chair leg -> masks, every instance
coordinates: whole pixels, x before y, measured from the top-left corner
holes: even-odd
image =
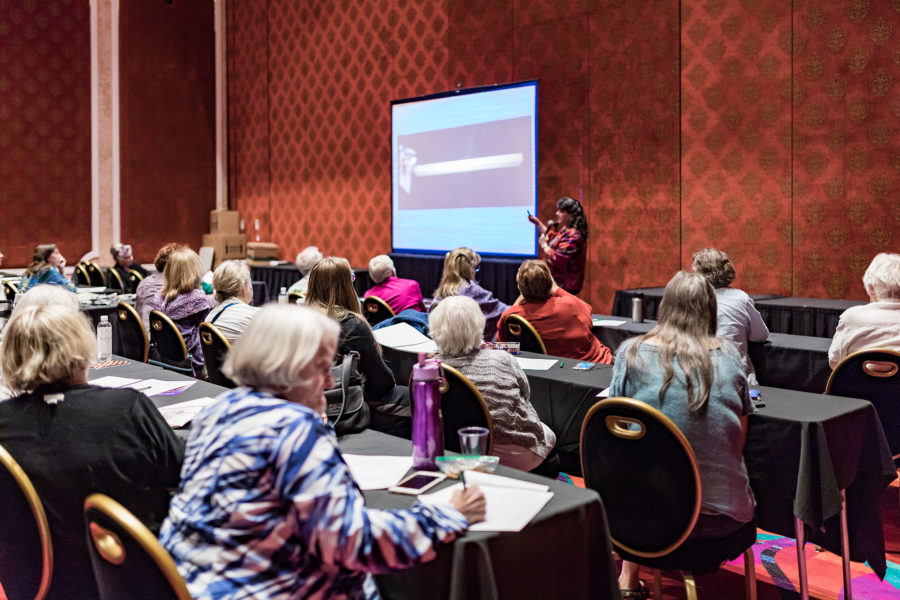
[[[696,583],[693,574],[689,572],[685,571],[683,574],[683,578],[686,595],[686,600],[697,600],[697,596]]]
[[[653,598],[662,599],[662,573],[660,569],[653,569]]]
[[[849,555],[850,551],[849,544],[849,536],[847,520],[846,491],[842,488],[841,493],[841,501],[842,499],[840,518],[841,540],[842,563],[843,569],[844,600],[852,600],[852,593],[850,561]]]
[[[798,569],[798,574],[801,600],[809,600],[809,595],[807,573],[807,568],[804,549],[805,543],[805,532],[803,522],[797,517],[795,517],[795,533],[797,553]]]
[[[752,546],[745,550],[744,555],[745,580],[746,592],[746,600],[757,600],[757,586],[755,572],[755,559]]]

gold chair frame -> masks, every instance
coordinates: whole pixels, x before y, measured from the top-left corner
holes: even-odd
[[[505,317],[503,327],[511,335],[521,339],[522,332],[525,330],[531,333],[537,341],[540,349],[540,353],[547,354],[546,347],[541,336],[534,326],[526,319],[520,315],[516,314],[510,314]]]
[[[363,310],[368,321],[369,316],[377,314],[381,310],[385,310],[391,316],[386,318],[395,317],[397,315],[387,302],[378,296],[371,295],[363,298]]]
[[[120,321],[126,321],[133,318],[139,326],[143,337],[144,347],[143,358],[142,362],[147,363],[149,356],[149,347],[150,343],[149,336],[143,325],[143,323],[139,314],[135,308],[129,304],[124,302],[119,302],[117,306],[117,316]]]
[[[123,293],[127,292],[127,288],[121,276],[116,269],[110,268],[107,272],[107,288],[113,288],[114,286],[109,284],[114,280],[119,290]]]

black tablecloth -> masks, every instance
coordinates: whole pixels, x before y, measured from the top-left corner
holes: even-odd
[[[264,282],[267,288],[268,296],[262,303],[276,300],[281,288],[288,288],[302,277],[299,270],[294,263],[282,265],[263,267],[255,266],[251,268],[251,280]],[[352,268],[355,276],[354,288],[359,296],[373,285],[366,268]],[[256,297],[253,304],[256,305]]]
[[[519,267],[525,258],[509,258],[483,257],[477,279],[482,287],[490,291],[499,299],[507,304],[512,304],[519,294],[515,278]],[[443,269],[444,255],[425,255],[394,253],[390,255],[395,265],[398,277],[413,279],[419,282],[422,292],[426,297],[430,297],[439,285]]]
[[[827,338],[776,333],[770,333],[769,338],[766,342],[758,343],[750,342],[748,350],[760,384],[780,388],[819,393],[824,391],[831,369],[828,363],[828,350],[831,342]],[[614,352],[628,338],[647,333],[657,322],[647,321],[635,324],[629,317],[612,317],[601,315],[593,315],[593,319],[606,319],[626,322],[620,325],[595,325],[593,329],[594,335]]]
[[[841,314],[848,308],[865,303],[861,301],[819,299],[811,298],[795,298],[775,298],[756,301],[755,304],[770,331],[791,334],[832,338],[834,334]]]
[[[469,532],[451,545],[440,549],[435,560],[415,568],[377,577],[378,587],[386,599],[429,599],[522,598],[611,599],[619,596],[603,506],[595,492],[504,467],[498,467],[496,474],[549,485],[554,497],[522,532]],[[338,441],[344,453],[403,455],[411,455],[411,441],[371,431],[345,436]],[[367,505],[377,508],[407,508],[413,503],[412,497],[377,490],[365,492]]]
[[[657,318],[659,305],[663,295],[665,287],[651,287],[647,288],[638,288],[615,291],[612,312],[613,315],[630,318],[632,315],[632,302],[635,295],[643,294],[643,310],[644,318],[654,320]],[[771,294],[751,294],[750,296],[755,302],[764,299],[780,298],[780,296]]]

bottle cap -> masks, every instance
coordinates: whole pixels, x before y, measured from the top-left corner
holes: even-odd
[[[106,315],[102,315],[100,319],[102,323],[103,322],[108,322],[108,316]]]
[[[440,379],[439,370],[439,361],[435,359],[426,359],[426,353],[418,353],[418,363],[413,366],[412,373],[412,381],[436,381]]]

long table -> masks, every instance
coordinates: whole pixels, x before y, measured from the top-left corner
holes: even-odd
[[[840,555],[838,514],[841,506],[841,489],[846,489],[849,517],[851,560],[866,562],[883,578],[886,568],[883,533],[881,529],[881,492],[897,475],[876,411],[869,401],[763,386],[758,389],[766,405],[750,416],[745,455],[753,489],[759,501],[758,520],[761,528],[794,538],[793,518],[798,517],[808,526],[808,539]],[[598,365],[588,372],[571,369],[578,360],[554,358],[563,365],[546,370],[525,370],[531,389],[531,402],[542,421],[555,432],[563,470],[580,474],[579,448],[581,426],[588,409],[601,399],[596,396],[611,384],[612,366]],[[384,348],[385,359],[412,365],[402,351]],[[547,356],[524,352],[522,356],[538,358]]]
[[[596,492],[504,467],[498,467],[496,474],[549,485],[554,496],[525,529],[517,533],[470,532],[439,551],[435,560],[415,568],[377,576],[378,587],[384,597],[394,599],[428,599],[522,598],[611,599],[619,597],[604,509]],[[410,455],[411,441],[371,431],[343,437],[338,441],[344,453],[365,454]],[[367,506],[384,509],[407,508],[414,502],[412,497],[377,490],[365,492]]]
[[[643,297],[643,312],[644,318],[653,320],[657,318],[659,308],[665,288],[661,287],[648,287],[646,288],[638,288],[617,290],[614,295],[612,314],[618,317],[632,317],[632,299],[639,295]],[[781,296],[770,294],[751,294],[750,297],[756,302],[769,299],[782,298]]]
[[[763,299],[755,302],[756,307],[770,331],[792,334],[833,338],[841,314],[848,308],[866,303],[861,301],[791,297],[793,298],[775,298]]]
[[[497,474],[549,485],[554,496],[525,529],[518,533],[469,532],[451,544],[440,549],[435,560],[415,568],[377,576],[377,581],[383,597],[394,599],[444,598],[453,600],[515,598],[532,598],[617,599],[619,595],[603,505],[595,492],[504,467],[498,467]],[[358,434],[342,436],[338,441],[344,453],[378,455],[411,455],[411,441],[368,430]],[[123,377],[181,380],[184,376],[150,365],[128,361],[128,364],[91,371],[88,379],[111,375]],[[221,393],[225,389],[203,381],[198,381],[177,396],[155,396],[150,399],[159,407]],[[367,505],[380,509],[407,508],[415,500],[411,497],[376,490],[364,492]],[[541,569],[531,568],[539,558]]]
[[[748,346],[749,355],[756,371],[758,381],[761,385],[817,393],[823,392],[831,372],[828,360],[828,351],[831,342],[829,338],[795,335],[772,332],[766,342],[751,342]],[[620,322],[620,325],[594,325],[593,330],[594,335],[614,352],[626,339],[646,333],[656,325],[656,321],[633,322],[630,317],[613,317],[602,315],[592,315],[595,320],[599,319]]]

